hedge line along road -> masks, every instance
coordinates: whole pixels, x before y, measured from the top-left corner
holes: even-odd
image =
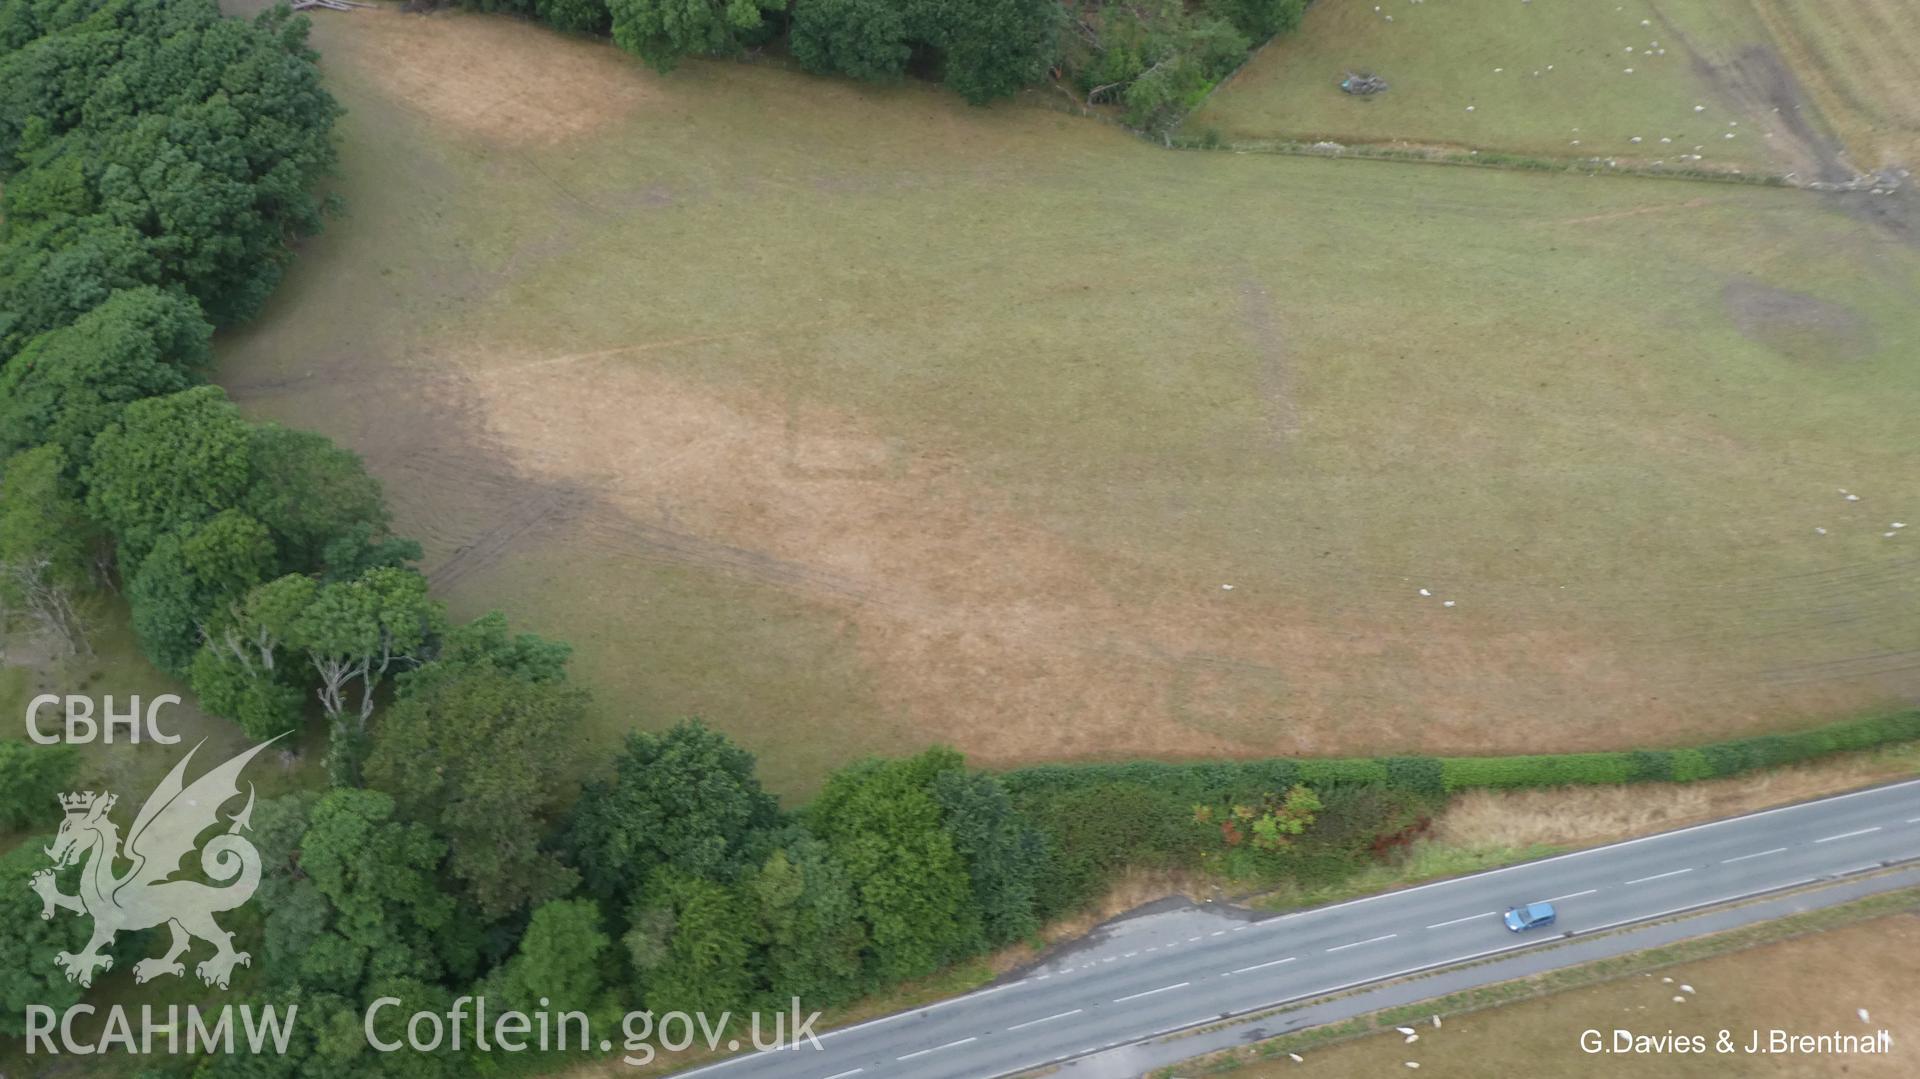
[[[1405,974],[1469,962],[1920,856],[1920,779],[1722,820],[1301,912],[1235,924],[1167,944],[998,985],[965,996],[826,1033],[812,1046],[747,1054],[680,1074],[701,1079],[983,1079],[1070,1059],[1122,1044]],[[1544,899],[1558,909],[1557,925],[1523,934],[1510,933],[1500,919],[1508,906]]]

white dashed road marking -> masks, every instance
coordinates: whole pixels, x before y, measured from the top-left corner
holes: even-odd
[[[1595,894],[1599,889],[1588,889],[1583,891],[1549,898],[1544,902],[1556,902],[1568,899],[1578,898],[1583,896]]]
[[[1395,938],[1399,934],[1387,934],[1382,936],[1325,949],[1329,953]]]
[[[1113,1003],[1121,1003],[1189,986],[1191,982],[1183,982],[1166,986],[1114,999]]]
[[[1074,1009],[1072,1010],[1011,1026],[1006,1029],[1010,1032],[1023,1029],[1081,1013],[1085,1009]]]
[[[1498,912],[1490,911],[1479,914],[1472,915],[1426,926],[1427,929],[1435,929],[1454,925],[1482,918],[1495,916]]]
[[[1239,974],[1280,965],[1294,961],[1298,957],[1289,957],[1281,959],[1257,964],[1233,970],[1228,974]]]
[[[1721,864],[1728,864],[1785,852],[1790,848],[1782,847],[1760,852],[1752,853],[1722,860]]]
[[[904,1061],[916,1058],[947,1049],[971,1043],[979,1039],[975,1037],[969,1037],[927,1049],[896,1057],[896,1061]]]
[[[1816,844],[1839,840],[1880,831],[1882,826],[1874,826],[1849,832],[1814,840]]]
[[[1627,885],[1638,884],[1671,877],[1691,872],[1692,868],[1690,867],[1623,882]]]

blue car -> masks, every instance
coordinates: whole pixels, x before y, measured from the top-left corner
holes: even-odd
[[[1510,908],[1505,912],[1504,921],[1507,928],[1517,933],[1554,924],[1557,914],[1550,903],[1538,902]]]

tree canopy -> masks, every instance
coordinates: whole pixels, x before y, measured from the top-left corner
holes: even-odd
[[[764,10],[782,10],[785,0],[608,0],[614,43],[639,57],[661,72],[671,71],[682,56],[722,56],[736,53],[763,28]]]
[[[71,651],[88,651],[88,625],[83,596],[93,577],[91,555],[98,537],[81,504],[67,492],[65,456],[58,446],[49,444],[16,454],[0,465],[0,605],[16,605]]]
[[[340,108],[321,86],[307,42],[307,21],[278,6],[249,21],[224,18],[214,0],[110,0],[82,19],[53,19],[59,27],[0,56],[0,162],[19,162],[1,197],[7,243],[0,253],[0,345],[11,347],[105,300],[110,290],[144,284],[181,287],[220,325],[244,318],[256,311],[290,259],[289,240],[318,231],[323,205],[310,191],[336,160],[329,133]]]
[[[250,485],[252,436],[244,420],[219,387],[206,386],[133,402],[94,441],[92,460],[84,472],[88,510],[118,537],[123,569],[136,570],[162,536],[238,505]]]
[[[565,777],[572,760],[586,698],[584,692],[557,682],[531,682],[497,670],[475,669],[454,678],[432,679],[408,685],[386,714],[365,771],[369,784],[391,794],[407,818],[426,823],[450,843],[449,869],[482,915],[493,919],[566,895],[578,877],[543,844],[564,807]]]
[[[756,837],[778,822],[778,804],[755,777],[753,755],[697,721],[687,721],[660,733],[631,732],[616,763],[613,781],[590,784],[579,797],[568,829],[567,844],[591,891],[608,899],[634,893],[663,865],[704,878],[730,879],[743,865]]]
[[[128,403],[192,387],[208,361],[212,329],[194,302],[180,295],[148,286],[117,292],[70,324],[33,338],[0,369],[0,456],[43,443],[59,446],[75,476],[89,462],[94,437],[118,418]]]
[[[936,749],[901,760],[868,760],[835,773],[809,809],[808,822],[847,870],[869,933],[876,974],[890,981],[925,975],[982,946],[980,912],[974,904],[969,868],[947,829],[933,788],[941,774],[961,767],[959,756],[951,750]]]

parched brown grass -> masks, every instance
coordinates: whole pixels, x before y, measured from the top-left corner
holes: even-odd
[[[1497,847],[1520,849],[1535,845],[1584,846],[1829,795],[1920,774],[1920,747],[1904,746],[1730,778],[1682,784],[1652,783],[1613,787],[1573,787],[1517,791],[1470,790],[1454,797],[1435,823],[1432,842],[1472,848]]]
[[[576,671],[596,690],[595,741],[698,714],[758,752],[770,783],[796,797],[848,758],[949,742],[988,767],[1051,759],[1535,751],[1683,743],[1869,709],[1920,690],[1916,557],[1886,522],[1920,515],[1912,282],[1920,256],[1798,192],[1161,150],[1070,117],[1015,105],[972,110],[927,85],[863,86],[750,65],[692,62],[663,78],[608,47],[477,14],[359,12],[314,18],[329,82],[345,103],[340,186],[350,213],[308,244],[264,317],[222,338],[220,379],[250,413],[320,428],[363,453],[390,490],[401,529],[422,539],[435,589],[462,614],[493,608],[576,645]],[[1725,300],[1730,284],[1804,297],[1785,329]],[[1848,363],[1807,362],[1826,327],[1845,327]]]
[[[463,19],[453,12],[409,13],[392,6],[354,11],[352,33],[325,36],[324,64],[329,72],[348,66],[377,86],[385,107],[412,111],[430,123],[508,145],[552,145],[598,132],[657,99],[646,82],[631,76],[636,62],[593,41],[532,32],[526,23],[510,19]]]

